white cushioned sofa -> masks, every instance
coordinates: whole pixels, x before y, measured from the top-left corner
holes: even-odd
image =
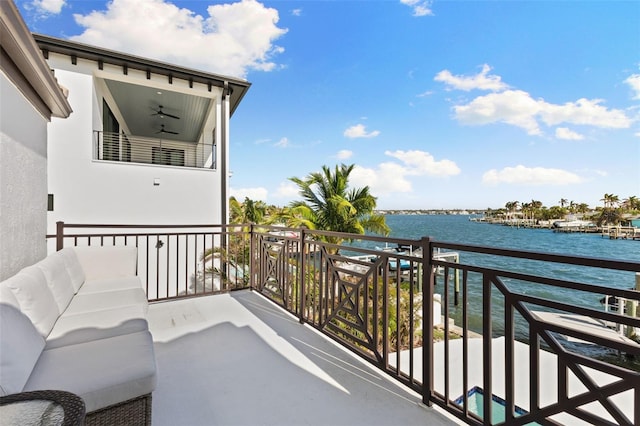
[[[137,276],[137,251],[135,247],[115,246],[111,247],[69,247],[48,256],[43,260],[22,270],[0,284],[0,395],[4,395],[37,390],[62,390],[74,393],[84,399],[87,415],[85,424],[151,424],[151,394],[156,384],[156,367],[152,337],[148,329],[147,316],[148,302],[140,280]]]

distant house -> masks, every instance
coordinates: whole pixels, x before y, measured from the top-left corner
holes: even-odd
[[[48,230],[54,233],[57,220],[70,223],[137,224],[218,224],[227,222],[228,177],[230,118],[251,85],[247,81],[186,68],[70,41],[34,34],[34,38],[59,82],[69,90],[69,101],[75,113],[69,120],[52,122],[49,128],[49,195],[53,207],[48,216]]]
[[[47,230],[47,124],[53,117],[66,118],[72,113],[70,105],[42,56],[18,10],[13,1],[0,1],[0,199],[0,281],[16,273],[21,269],[44,258],[48,252],[45,237]]]

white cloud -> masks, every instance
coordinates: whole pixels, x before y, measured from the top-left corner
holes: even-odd
[[[37,9],[40,13],[49,14],[59,14],[61,11],[63,6],[65,6],[66,2],[65,0],[33,0],[31,5]]]
[[[336,158],[340,160],[345,160],[350,158],[353,156],[353,152],[349,150],[341,150],[337,153]]]
[[[541,135],[540,121],[549,126],[555,126],[563,123],[581,125],[588,125],[603,128],[629,128],[632,121],[622,110],[608,109],[601,105],[601,100],[580,99],[575,102],[568,102],[562,105],[548,103],[543,100],[534,100],[529,93],[519,90],[508,90],[500,93],[494,93],[478,97],[466,105],[460,105],[453,107],[457,118],[462,124],[479,125],[501,122],[523,128],[531,135]]]
[[[295,183],[288,181],[290,182],[281,182],[275,194],[275,197],[280,198],[289,199],[298,197],[300,189]]]
[[[471,76],[453,76],[449,70],[440,71],[433,79],[447,84],[447,90],[456,90],[470,91],[475,89],[490,90],[496,92],[477,97],[468,103],[457,105],[453,107],[457,120],[463,124],[482,125],[493,123],[504,123],[523,128],[529,135],[542,135],[541,124],[552,126],[563,124],[585,125],[603,128],[629,128],[633,120],[622,110],[605,108],[602,100],[581,98],[574,102],[567,102],[563,104],[554,104],[546,102],[542,99],[535,99],[528,93],[521,90],[509,89],[508,85],[501,81],[501,77],[489,74],[491,67],[484,63],[481,73]],[[556,137],[564,139],[582,139],[582,135],[563,128],[556,130]],[[633,75],[625,80],[637,93],[640,99],[640,75]]]
[[[434,92],[432,91],[426,91],[420,94],[416,95],[416,97],[427,97],[433,95]]]
[[[400,0],[402,4],[409,6],[413,9],[413,16],[419,17],[424,16],[430,16],[434,14],[431,8],[431,1],[425,0]]]
[[[528,93],[518,90],[510,90],[500,93],[493,93],[476,98],[468,104],[455,106],[454,110],[456,114],[456,118],[463,124],[482,125],[491,123],[502,122],[524,128],[529,134],[536,135],[541,134],[538,124],[535,117],[540,112],[541,108],[538,102],[530,97]]]
[[[302,9],[298,8],[297,9],[293,9],[291,12],[292,16],[301,16],[302,12]]]
[[[588,125],[605,128],[628,128],[632,121],[622,110],[608,109],[600,105],[603,101],[598,99],[592,100],[582,98],[574,102],[568,102],[562,105],[553,105],[539,100],[541,108],[540,115],[543,121],[548,125],[556,125],[562,123],[568,123],[582,125]]]
[[[421,176],[444,177],[460,174],[460,170],[454,162],[444,159],[437,162],[432,155],[427,152],[415,150],[411,151],[399,151],[385,151],[386,155],[400,161],[399,162],[391,161],[381,163],[375,168],[367,168],[355,165],[350,177],[350,184],[356,187],[369,186],[373,195],[386,195],[396,193],[409,193],[413,191],[412,183],[408,178]]]
[[[536,167],[531,168],[521,165],[513,167],[506,167],[501,170],[493,169],[486,172],[482,178],[482,182],[489,185],[506,184],[533,185],[564,185],[580,183],[584,180],[579,176],[573,173],[559,169]]]
[[[207,9],[208,16],[203,17],[186,8],[180,8],[165,0],[111,0],[104,11],[94,11],[86,15],[74,14],[75,21],[86,30],[80,35],[71,38],[77,41],[217,73],[243,77],[251,70],[271,71],[278,66],[271,59],[284,50],[273,43],[288,31],[277,26],[279,17],[276,9],[266,7],[255,0],[242,0],[236,3],[211,5]]]
[[[453,161],[445,159],[436,161],[434,157],[427,152],[416,150],[405,151],[399,150],[394,151],[386,151],[385,155],[398,159],[404,164],[404,168],[407,175],[412,175],[419,176],[426,175],[440,177],[453,176],[460,173],[460,169]]]
[[[346,129],[343,133],[345,137],[352,138],[370,138],[378,136],[380,133],[380,131],[376,130],[369,132],[366,131],[366,127],[362,124],[357,124]]]
[[[477,90],[499,91],[507,89],[508,85],[501,81],[501,77],[496,75],[490,75],[487,73],[492,69],[489,65],[484,64],[480,73],[472,76],[453,76],[450,71],[444,70],[438,73],[434,78],[435,81],[443,82],[447,85],[449,90],[453,89],[466,91]]]
[[[584,136],[567,128],[561,127],[556,129],[555,134],[556,138],[566,140],[583,140]]]
[[[287,137],[284,137],[274,144],[275,147],[284,148],[286,148],[290,146],[290,142]]]
[[[230,195],[236,198],[237,200],[242,201],[246,198],[256,201],[266,201],[268,193],[267,189],[263,187],[257,187],[253,188],[230,188]]]
[[[640,74],[633,74],[623,81],[629,85],[634,93],[632,99],[639,100],[640,100]]]
[[[406,193],[412,191],[412,186],[410,181],[406,179],[406,170],[399,164],[391,162],[386,162],[378,165],[376,169],[366,168],[356,165],[349,176],[350,184],[354,187],[358,187],[369,186],[371,192],[374,196],[395,193]]]

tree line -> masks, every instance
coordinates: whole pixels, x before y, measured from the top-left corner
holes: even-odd
[[[527,220],[540,221],[561,220],[572,214],[579,215],[585,220],[591,220],[599,226],[606,225],[618,225],[625,221],[628,216],[640,215],[640,199],[636,196],[630,196],[622,201],[618,195],[606,193],[601,200],[604,204],[593,209],[586,203],[577,203],[563,198],[559,200],[559,204],[550,207],[544,206],[542,202],[535,200],[528,202],[510,201],[505,203],[505,208],[495,209],[488,208],[484,215],[488,217],[511,219],[518,217]]]
[[[279,207],[246,198],[241,202],[234,197],[230,198],[230,223],[240,224],[247,223],[273,225],[281,225],[294,228],[305,227],[312,230],[319,230],[358,234],[363,234],[367,231],[386,236],[391,231],[386,224],[384,215],[376,211],[376,198],[371,193],[369,187],[353,188],[349,186],[349,177],[355,165],[340,164],[333,167],[323,166],[321,171],[311,173],[304,178],[292,177],[288,179],[298,186],[301,200],[295,201],[284,207]],[[618,195],[606,193],[601,199],[604,205],[591,209],[587,203],[578,203],[564,198],[560,199],[558,205],[547,207],[541,201],[533,200],[529,202],[509,201],[500,209],[486,208],[485,217],[510,219],[519,218],[531,221],[547,221],[564,219],[569,215],[579,215],[585,220],[591,220],[599,226],[621,224],[628,216],[640,215],[640,199],[636,196],[630,196],[622,201]]]

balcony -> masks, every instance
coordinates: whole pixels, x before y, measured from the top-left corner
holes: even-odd
[[[640,318],[631,314],[640,300],[640,292],[596,285],[589,281],[596,274],[610,274],[617,279],[633,281],[640,272],[640,263],[529,252],[434,241],[429,239],[407,240],[251,225],[127,226],[105,225],[58,224],[55,247],[70,245],[136,245],[139,255],[138,270],[151,303],[149,319],[156,346],[160,382],[153,396],[153,424],[451,424],[614,424],[637,425],[640,421],[640,345],[632,333],[640,331]],[[580,304],[578,295],[618,302],[601,309]],[[564,275],[567,265],[577,272]]]
[[[150,326],[154,337],[158,371],[158,386],[153,395],[153,424],[158,426],[191,425],[395,425],[446,425],[455,423],[441,413],[422,404],[420,395],[395,382],[382,372],[307,326],[301,325],[296,318],[255,292],[244,290],[227,294],[152,304],[149,313]]]
[[[216,169],[216,145],[178,141],[173,138],[171,139],[136,137],[122,133],[114,133],[99,131],[94,131],[94,159],[97,160],[160,165],[182,167]]]

